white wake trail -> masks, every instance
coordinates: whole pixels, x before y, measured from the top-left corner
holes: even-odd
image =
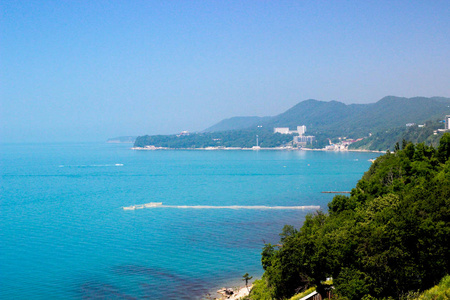
[[[219,206],[197,205],[193,206],[183,205],[161,205],[156,207],[168,208],[189,209],[236,209],[234,210],[242,209],[265,210],[271,210],[269,209],[276,210],[316,210],[320,209],[320,206],[241,206],[237,205],[229,206]]]

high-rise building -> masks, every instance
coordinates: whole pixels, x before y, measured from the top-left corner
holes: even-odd
[[[450,115],[446,115],[445,120],[445,129],[450,130]]]
[[[301,136],[306,133],[306,126],[304,125],[300,126],[297,126],[297,131],[300,136]]]

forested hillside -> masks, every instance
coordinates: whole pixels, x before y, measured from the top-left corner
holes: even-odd
[[[300,229],[296,229],[291,226],[284,226],[279,245],[266,244],[262,253],[262,264],[265,271],[262,279],[256,282],[249,299],[285,299],[312,286],[316,286],[319,292],[327,288],[323,283],[328,276],[333,278],[335,299],[385,299],[389,297],[396,299],[404,297],[408,292],[429,289],[438,283],[450,270],[450,133],[445,133],[441,139],[437,149],[421,144],[405,143],[403,149],[388,153],[378,158],[353,189],[350,196],[336,195],[328,206],[328,213],[320,212],[308,216]]]
[[[405,140],[415,143],[424,143],[427,145],[437,146],[443,133],[441,132],[435,135],[434,131],[443,128],[443,122],[438,120],[425,122],[424,127],[419,127],[417,124],[409,127],[404,126],[392,128],[378,132],[358,142],[354,143],[349,146],[349,149],[376,150],[384,151],[388,149],[392,151],[394,150],[397,143],[400,144]]]
[[[243,117],[224,120],[212,127],[214,130],[204,130],[208,131],[217,131],[233,129],[247,129],[259,125],[271,130],[275,127],[289,127],[294,130],[298,125],[307,125],[308,134],[318,135],[324,132],[330,138],[341,136],[349,136],[353,138],[357,138],[386,129],[403,126],[407,123],[423,123],[429,120],[442,119],[446,114],[450,114],[450,99],[441,97],[416,97],[410,98],[387,96],[375,103],[367,104],[353,104],[347,105],[337,101],[331,101],[327,102],[310,99],[299,103],[285,112],[273,117],[254,119],[258,117]]]

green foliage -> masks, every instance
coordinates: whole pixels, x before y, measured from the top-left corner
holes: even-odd
[[[450,134],[446,133],[442,138],[438,148],[438,157],[439,161],[443,163],[449,159],[450,155]]]
[[[353,198],[350,198],[344,195],[336,195],[333,199],[328,205],[329,213],[332,214],[341,213],[342,211],[349,210],[354,210],[356,207],[356,203]]]
[[[308,289],[303,292],[300,293],[295,295],[288,300],[298,300],[308,295],[316,290],[316,287],[312,287]]]
[[[265,244],[262,252],[262,256],[261,260],[263,269],[265,270],[272,265],[272,260],[273,256],[275,253],[275,246],[274,246],[270,244]]]
[[[246,299],[251,300],[271,300],[275,299],[273,293],[272,289],[268,286],[266,277],[264,275],[263,278],[255,281],[249,295]]]
[[[418,298],[418,300],[445,300],[450,299],[450,275],[446,275],[441,281],[438,285],[426,291],[421,295]]]
[[[328,206],[329,214],[318,212],[307,216],[302,227],[298,231],[290,226],[284,226],[279,246],[266,245],[263,251],[264,278],[275,299],[285,299],[314,285],[321,291],[323,279],[333,276],[336,296],[340,299],[397,299],[434,286],[444,275],[450,273],[450,162],[447,150],[450,145],[450,133],[445,133],[437,149],[423,144],[403,143],[401,151],[399,145],[395,152],[379,157],[352,190],[350,197],[337,195]]]
[[[335,287],[338,291],[338,295],[342,296],[348,299],[361,299],[363,296],[368,294],[370,289],[370,278],[368,278],[366,274],[358,270],[346,268],[343,268],[339,274],[338,278],[334,281],[335,283]]]
[[[291,225],[285,225],[282,230],[282,233],[279,234],[280,238],[280,242],[283,243],[288,239],[293,237],[297,234],[297,230]]]

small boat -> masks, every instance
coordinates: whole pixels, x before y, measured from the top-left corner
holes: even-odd
[[[135,209],[143,209],[144,207],[144,205],[135,205]]]
[[[137,208],[134,206],[129,206],[127,207],[123,207],[123,210],[134,210]]]

